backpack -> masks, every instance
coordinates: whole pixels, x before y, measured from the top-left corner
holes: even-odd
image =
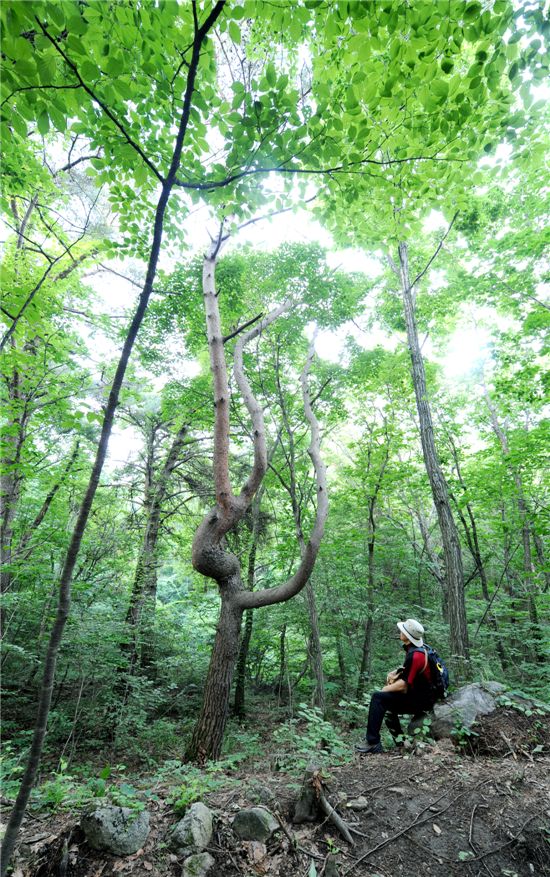
[[[427,656],[427,660],[430,670],[432,695],[435,701],[444,699],[447,695],[450,680],[448,670],[444,662],[439,656],[437,652],[430,646],[425,644],[423,648],[414,649]]]

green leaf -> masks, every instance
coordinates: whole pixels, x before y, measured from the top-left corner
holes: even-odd
[[[236,44],[241,44],[241,32],[239,27],[235,21],[230,21],[228,28],[229,35],[232,41]]]
[[[481,14],[482,8],[480,2],[473,2],[468,5],[464,11],[464,18],[466,21],[470,21],[474,19]]]
[[[48,133],[50,125],[48,112],[46,110],[42,110],[39,115],[37,119],[37,127],[40,134],[44,136]]]
[[[55,107],[52,105],[50,105],[49,110],[49,115],[52,122],[54,126],[59,132],[63,133],[66,129],[67,122],[65,114],[61,112]]]
[[[91,82],[97,80],[100,75],[100,71],[94,64],[89,61],[85,61],[82,66],[79,72],[81,76],[84,81]]]
[[[272,63],[269,63],[266,69],[265,76],[269,85],[273,88],[276,84],[277,79],[275,67]]]
[[[441,100],[445,100],[447,98],[449,91],[449,86],[447,82],[443,80],[436,80],[431,81],[430,87],[435,95]]]

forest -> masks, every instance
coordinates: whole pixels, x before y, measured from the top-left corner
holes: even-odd
[[[500,683],[502,708],[548,725],[550,614],[548,347],[548,7],[542,0],[4,0],[2,7],[2,303],[1,571],[3,875],[111,875],[122,869],[106,858],[100,870],[74,847],[75,829],[66,822],[99,801],[142,813],[144,805],[182,815],[192,803],[231,794],[253,777],[263,786],[279,774],[286,792],[300,782],[312,755],[323,770],[342,769],[341,781],[366,768],[352,748],[364,736],[370,697],[402,658],[396,622],[417,618],[451,672],[450,694],[469,684]],[[203,872],[176,856],[127,865],[134,874],[369,874],[334,846],[307,847],[287,829],[282,807],[277,817],[289,858],[238,858],[222,829]],[[466,850],[414,854],[440,874],[529,874],[544,866],[541,850],[498,866],[474,845],[475,803]],[[426,725],[406,758],[434,764],[439,751]],[[440,758],[458,760],[477,733],[455,721],[453,747]],[[25,853],[21,841],[37,832],[36,818],[48,818],[48,848]],[[502,724],[497,732],[510,742],[493,769],[507,772],[521,748]],[[530,738],[528,764],[550,756],[550,734]],[[405,766],[380,766],[380,789],[393,785]],[[401,874],[403,860],[376,861],[377,874]],[[522,832],[500,842],[512,856]]]

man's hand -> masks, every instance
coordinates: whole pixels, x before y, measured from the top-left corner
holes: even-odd
[[[384,692],[393,692],[406,693],[408,689],[406,681],[398,676],[395,681],[383,687],[382,690]]]
[[[399,672],[396,670],[392,671],[391,671],[387,674],[386,683],[389,685],[394,684],[392,683],[396,682],[399,677]]]

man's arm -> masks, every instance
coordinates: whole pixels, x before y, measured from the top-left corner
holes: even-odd
[[[406,693],[408,689],[407,682],[403,679],[397,679],[396,681],[390,684],[385,685],[382,689],[383,692],[395,692]]]

